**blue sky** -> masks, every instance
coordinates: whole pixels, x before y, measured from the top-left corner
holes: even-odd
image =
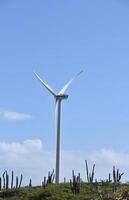
[[[40,74],[41,77],[58,91],[74,74],[81,70],[85,71],[71,86],[68,91],[69,97],[68,101],[63,101],[62,130],[62,149],[65,151],[78,151],[83,153],[101,151],[101,149],[107,149],[129,155],[129,53],[129,4],[127,0],[94,0],[90,1],[84,0],[58,1],[26,0],[18,1],[0,0],[0,80],[0,141],[10,144],[14,142],[21,144],[28,139],[33,140],[39,139],[43,144],[43,149],[48,152],[54,152],[55,148],[54,121],[54,101],[52,97],[38,82],[34,77],[33,70]],[[16,114],[22,118],[18,120],[10,118]],[[26,115],[21,117],[21,112]]]

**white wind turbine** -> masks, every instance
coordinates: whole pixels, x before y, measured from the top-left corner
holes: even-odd
[[[67,96],[66,91],[70,85],[83,71],[81,71],[75,75],[60,91],[61,92],[57,93],[52,89],[54,88],[52,88],[41,79],[38,74],[34,72],[34,73],[38,79],[53,96],[54,96],[56,104],[55,107],[55,125],[56,141],[56,161],[55,178],[55,183],[59,183],[60,167],[60,135],[61,119],[61,101],[68,98],[68,94]]]

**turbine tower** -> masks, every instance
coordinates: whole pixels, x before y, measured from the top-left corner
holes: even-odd
[[[52,87],[51,87],[42,80],[37,73],[34,72],[34,74],[35,74],[37,78],[40,82],[54,97],[56,103],[55,106],[55,125],[56,141],[56,161],[55,178],[55,183],[59,183],[60,167],[60,136],[61,120],[61,104],[62,100],[66,100],[68,98],[68,94],[67,96],[66,91],[70,85],[82,72],[81,70],[79,73],[78,73],[68,82],[67,83],[61,90],[59,93],[56,93],[53,89]]]

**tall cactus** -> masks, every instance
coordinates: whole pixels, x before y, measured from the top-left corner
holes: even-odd
[[[20,189],[22,182],[23,177],[22,173],[20,177],[19,187]]]
[[[2,178],[0,176],[0,192],[2,189]]]
[[[89,173],[88,164],[87,160],[85,160],[86,169],[87,181],[89,183],[93,183],[94,178],[95,164],[93,166],[92,171],[93,172]]]
[[[50,170],[48,173],[48,177],[46,179],[46,176],[44,176],[44,180],[42,182],[42,186],[45,188],[48,184],[52,184],[54,181],[55,178],[54,169],[51,174]]]
[[[88,184],[90,182],[89,179],[89,173],[87,160],[85,160],[86,168],[86,172]]]
[[[111,182],[111,174],[109,172],[108,182]]]
[[[14,172],[12,170],[11,177],[11,189],[13,189],[13,185],[14,177]]]
[[[9,189],[9,176],[6,170],[6,184],[5,188],[6,190]]]
[[[50,171],[48,173],[47,184],[50,184],[54,182],[55,174],[54,173],[54,169],[51,174]]]
[[[64,183],[66,183],[66,178],[64,176]]]
[[[44,176],[44,181],[43,179],[42,185],[45,189],[47,184],[46,176]]]
[[[74,173],[74,169],[72,172],[72,180],[70,180],[70,186],[73,193],[76,194],[80,192],[80,185],[81,181],[80,176],[80,172],[77,177]]]
[[[16,176],[16,190],[18,187],[18,183],[19,181],[18,176]]]
[[[3,174],[3,189],[5,189],[6,184],[5,175],[7,172],[6,170]]]
[[[7,190],[10,188],[13,189],[13,187],[14,183],[13,185],[14,179],[14,173],[12,170],[11,175],[11,179],[9,176],[8,172],[6,171],[5,170],[2,176],[2,179],[0,176],[0,192],[2,189]],[[16,189],[21,187],[23,176],[21,173],[20,179],[17,175],[16,178],[16,182],[15,187]],[[10,181],[10,185],[9,187],[9,183]]]
[[[32,179],[30,179],[29,182],[29,187],[32,187]]]
[[[121,173],[120,175],[119,170],[118,168],[116,171],[115,166],[113,166],[113,185],[114,183],[113,188],[113,192],[116,192],[117,190],[117,184],[120,183],[121,177],[122,177],[124,173]]]
[[[115,166],[113,166],[113,182],[115,183],[119,183],[121,179],[121,177],[122,177],[124,173],[119,173],[119,169],[115,170]]]

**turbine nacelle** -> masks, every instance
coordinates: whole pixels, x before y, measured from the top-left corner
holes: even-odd
[[[60,94],[55,96],[56,100],[59,100],[68,99],[68,95],[64,94]]]

